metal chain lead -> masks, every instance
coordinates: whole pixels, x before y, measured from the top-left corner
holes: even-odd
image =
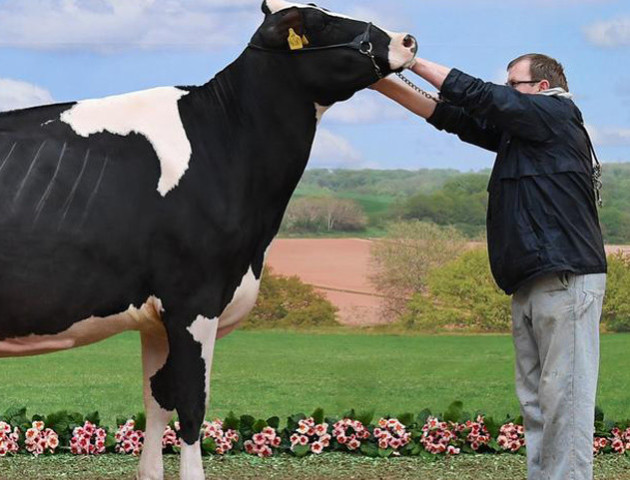
[[[413,89],[425,97],[435,102],[435,103],[439,103],[440,101],[433,96],[416,85],[408,79],[401,73],[400,72],[396,72],[396,74],[399,78]]]
[[[375,72],[379,79],[382,79],[383,77],[381,70],[376,61],[375,57],[373,53],[373,47],[371,42],[364,42],[360,44],[359,52],[369,57],[373,64]]]

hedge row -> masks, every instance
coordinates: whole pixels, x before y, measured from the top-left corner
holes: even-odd
[[[437,455],[456,455],[464,453],[525,453],[525,441],[521,418],[506,417],[502,422],[480,413],[472,415],[464,411],[462,403],[456,400],[443,414],[434,416],[427,408],[416,415],[408,413],[394,417],[374,418],[373,413],[358,413],[352,410],[339,417],[325,417],[322,409],[316,409],[310,417],[302,413],[290,416],[283,429],[277,416],[265,420],[246,415],[238,417],[231,413],[223,420],[205,421],[200,432],[201,447],[204,454],[224,455],[241,452],[266,457],[281,453],[288,453],[299,457],[330,451],[345,452],[375,457],[406,456],[422,456],[433,458]],[[10,408],[0,418],[0,457],[20,453],[39,455],[66,452],[78,455],[95,455],[109,453],[138,455],[142,449],[146,419],[142,413],[130,418],[119,418],[115,429],[101,426],[98,412],[85,415],[64,411],[27,418],[25,408]],[[597,410],[593,446],[594,453],[612,453],[630,455],[630,420],[619,422],[605,420],[602,412]],[[171,422],[164,431],[162,445],[165,453],[180,452],[179,422]]]
[[[509,333],[511,329],[510,297],[504,294],[496,285],[490,271],[487,250],[480,248],[464,252],[454,260],[429,272],[426,281],[426,291],[414,294],[408,303],[406,312],[401,319],[401,323],[406,329],[424,331],[441,331],[502,332]],[[601,324],[604,331],[611,332],[630,332],[630,254],[621,251],[607,256],[608,268],[606,293],[603,304]]]

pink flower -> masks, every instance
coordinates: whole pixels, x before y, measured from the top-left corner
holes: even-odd
[[[348,444],[347,446],[349,450],[355,450],[359,448],[361,444],[357,439],[352,439]]]
[[[460,449],[455,447],[451,445],[448,445],[446,453],[449,455],[456,455],[460,453]]]
[[[252,438],[255,444],[260,446],[266,444],[266,440],[265,436],[261,433],[256,433],[258,434],[254,434]]]
[[[315,454],[320,454],[323,450],[324,447],[323,446],[321,442],[314,442],[311,446],[311,451]]]

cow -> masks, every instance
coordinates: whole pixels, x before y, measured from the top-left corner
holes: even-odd
[[[238,58],[204,85],[156,88],[115,96],[0,113],[0,357],[34,355],[87,345],[127,330],[139,331],[141,338],[144,398],[147,421],[145,441],[138,468],[138,479],[163,479],[161,438],[165,427],[176,412],[181,423],[181,479],[204,479],[198,433],[206,413],[215,340],[232,331],[255,304],[266,251],[278,230],[290,198],[306,166],[319,119],[326,109],[385,76],[411,66],[417,50],[416,39],[406,33],[393,33],[367,23],[317,7],[278,0],[263,1],[264,20]]]

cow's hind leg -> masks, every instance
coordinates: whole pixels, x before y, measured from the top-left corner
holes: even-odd
[[[165,364],[169,350],[166,332],[163,326],[159,325],[160,327],[141,331],[143,371],[143,389],[146,418],[146,427],[144,443],[138,473],[138,480],[163,480],[162,439],[165,427],[173,416],[173,410],[166,410],[158,404],[151,391],[151,377]]]
[[[209,381],[218,323],[218,319],[209,319],[200,315],[186,327],[182,327],[182,323],[175,323],[172,318],[164,319],[168,332],[169,353],[166,363],[151,380],[151,391],[164,410],[176,409],[179,417],[180,427],[180,435],[182,442],[180,476],[182,480],[204,480],[204,476],[199,438],[200,429],[204,419],[209,395]]]

